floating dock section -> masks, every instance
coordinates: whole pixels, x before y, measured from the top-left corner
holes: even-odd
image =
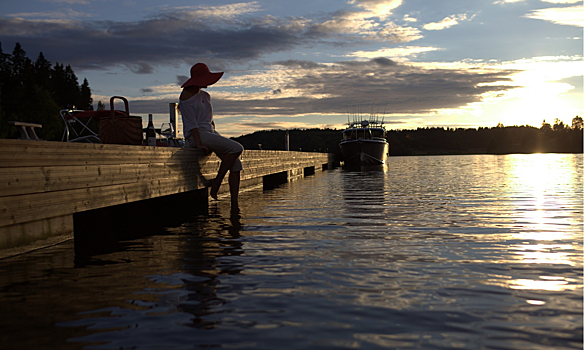
[[[88,227],[88,222],[107,224],[107,216],[91,215],[107,209],[137,217],[148,217],[146,213],[130,205],[138,203],[148,206],[181,207],[189,206],[206,208],[208,204],[208,188],[219,167],[220,161],[215,155],[205,156],[200,150],[178,148],[70,143],[42,141],[13,140],[2,139],[0,143],[0,250],[17,248],[54,237],[77,237],[78,226]],[[245,150],[241,157],[244,169],[241,174],[241,188],[263,184],[267,188],[328,169],[333,163],[333,154],[302,152]],[[228,191],[227,176],[220,191]]]

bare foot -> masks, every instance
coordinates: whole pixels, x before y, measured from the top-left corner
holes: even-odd
[[[239,207],[233,207],[232,205],[230,213],[230,221],[231,219],[232,223],[236,223],[240,225],[242,224],[238,221],[241,219],[241,216]]]
[[[240,213],[240,209],[237,203],[233,203],[232,201],[231,206],[231,215],[239,215]]]
[[[218,192],[221,184],[216,178],[212,180],[211,181],[211,186],[210,195],[213,199],[217,200],[218,198]]]

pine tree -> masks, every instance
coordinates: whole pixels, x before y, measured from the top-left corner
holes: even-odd
[[[34,74],[36,83],[43,88],[50,89],[51,67],[51,63],[47,60],[45,58],[42,52],[40,52],[38,57],[34,64]]]
[[[10,64],[11,72],[13,77],[25,77],[28,72],[26,71],[31,67],[32,63],[30,59],[26,57],[26,53],[18,42],[15,46],[10,60]]]
[[[583,127],[583,121],[582,117],[578,116],[577,116],[572,119],[572,129],[580,131]]]
[[[87,79],[84,79],[82,86],[81,84],[80,95],[80,100],[78,106],[82,109],[89,110],[93,108],[92,104],[93,100],[91,96],[91,90],[88,83]]]

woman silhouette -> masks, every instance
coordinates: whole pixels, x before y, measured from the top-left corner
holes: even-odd
[[[222,161],[216,177],[212,180],[210,194],[212,198],[217,199],[218,192],[222,182],[228,171],[230,171],[228,179],[231,198],[231,211],[239,212],[238,198],[240,183],[240,172],[243,168],[239,157],[243,151],[243,146],[237,142],[222,136],[216,131],[213,119],[213,111],[210,95],[201,89],[216,83],[223,76],[224,72],[212,73],[205,63],[196,63],[190,70],[191,77],[181,86],[183,89],[179,99],[179,108],[182,116],[185,141],[186,147],[192,147],[204,150],[206,155],[213,151]]]

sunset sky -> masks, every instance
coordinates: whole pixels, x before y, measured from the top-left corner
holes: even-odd
[[[41,52],[52,63],[70,64],[81,82],[87,77],[95,101],[107,102],[113,94],[128,97],[132,115],[154,114],[156,127],[168,120],[168,103],[177,102],[181,84],[188,78],[190,65],[205,61],[212,71],[225,71],[224,77],[208,90],[213,99],[217,129],[226,136],[237,136],[259,130],[322,127],[341,128],[353,114],[379,114],[391,130],[431,126],[452,127],[491,127],[499,124],[541,126],[543,120],[552,123],[556,117],[568,124],[577,115],[584,116],[583,72],[583,34],[584,12],[582,2],[577,0],[282,0],[239,2],[220,0],[209,1],[157,0],[21,0],[0,2],[0,42],[4,53],[11,53],[17,41],[32,60]]]

